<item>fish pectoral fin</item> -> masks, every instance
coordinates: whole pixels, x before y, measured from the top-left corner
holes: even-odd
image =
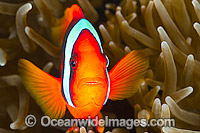
[[[37,67],[29,61],[25,59],[20,59],[18,62],[18,69],[19,73],[24,85],[27,90],[35,100],[44,112],[44,113],[52,118],[60,118],[64,116],[65,115],[66,107],[66,103],[62,95],[61,88],[61,84],[58,80],[58,79],[50,75],[39,68]]]
[[[110,88],[111,88],[110,92],[109,99],[114,100],[121,100],[127,98],[131,96],[138,91],[139,88],[144,79],[145,76],[149,65],[149,59],[147,56],[140,52],[136,50],[133,50],[118,62],[112,69],[109,73],[110,79]]]

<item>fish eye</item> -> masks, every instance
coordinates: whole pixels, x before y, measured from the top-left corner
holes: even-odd
[[[75,70],[77,66],[77,62],[75,58],[71,58],[70,61],[70,65],[73,70]]]

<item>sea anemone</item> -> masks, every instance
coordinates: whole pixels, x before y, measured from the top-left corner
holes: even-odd
[[[0,3],[0,18],[1,20],[0,33],[0,106],[1,110],[0,115],[0,131],[7,133],[11,133],[16,130],[19,132],[59,132],[60,130],[67,131],[67,128],[44,128],[37,124],[34,128],[27,128],[24,122],[25,117],[29,114],[35,114],[39,119],[43,113],[26,91],[17,72],[17,63],[20,58],[27,58],[52,75],[59,76],[61,46],[52,38],[51,29],[59,25],[58,21],[63,17],[65,9],[75,3],[79,4],[83,10],[87,19],[98,27],[102,38],[104,51],[110,60],[110,64],[109,69],[113,67],[116,63],[128,53],[133,50],[138,50],[149,56],[150,64],[149,69],[143,82],[137,93],[127,100],[134,109],[135,118],[142,119],[144,118],[150,121],[152,119],[163,119],[170,118],[175,119],[176,124],[175,127],[167,127],[167,125],[162,127],[136,127],[136,132],[164,132],[168,133],[175,132],[198,132],[200,129],[200,66],[200,46],[198,45],[200,41],[200,0],[118,0],[117,2],[114,0],[105,1],[101,0],[77,0],[72,1],[62,0],[35,0],[31,1],[17,0],[13,3],[11,0],[5,0]],[[77,132],[86,132],[85,128],[80,128],[72,131]],[[125,129],[113,129],[113,132],[123,132]],[[65,117],[70,118],[70,114],[68,112]],[[108,113],[115,118],[115,114]]]

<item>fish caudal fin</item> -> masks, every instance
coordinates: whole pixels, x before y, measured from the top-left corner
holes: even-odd
[[[66,107],[66,103],[62,95],[61,88],[61,83],[55,78],[37,67],[27,60],[25,59],[20,59],[18,62],[18,70],[19,72],[26,89],[36,101],[38,105],[39,105],[46,115],[50,116],[52,118],[60,118],[64,116],[65,115]]]
[[[110,92],[109,99],[114,100],[121,100],[129,97],[136,93],[144,79],[145,76],[149,65],[149,58],[145,55],[139,52],[140,51],[133,50],[118,62],[112,69],[109,73],[110,79],[110,88],[111,88]]]
[[[71,8],[66,8],[64,15],[61,19],[58,20],[56,26],[51,28],[52,32],[53,41],[57,44],[63,45],[62,44],[62,42],[64,38],[65,33],[69,25],[72,21],[73,20],[77,20],[81,18],[85,18],[84,17],[83,13],[81,9],[78,5],[75,4],[70,7]]]

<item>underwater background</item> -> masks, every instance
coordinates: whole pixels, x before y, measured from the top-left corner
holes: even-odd
[[[135,127],[130,130],[123,128],[111,127],[105,128],[105,131],[139,133],[148,132],[155,133],[160,132],[171,133],[182,132],[180,133],[200,132],[200,47],[200,0],[76,0],[35,0],[31,1],[23,0],[0,0],[0,99],[0,133],[30,133],[35,132],[39,133],[46,132],[59,133],[66,132],[68,128],[51,127],[45,128],[38,124],[30,129],[26,127],[24,121],[25,117],[29,114],[34,114],[37,118],[41,118],[44,114],[36,103],[29,95],[26,91],[18,74],[17,67],[17,63],[20,58],[25,58],[32,62],[47,72],[54,76],[59,77],[60,73],[60,55],[61,47],[53,38],[51,32],[52,28],[58,26],[57,21],[63,17],[65,9],[76,3],[82,8],[86,18],[92,23],[101,37],[104,51],[110,61],[109,70],[122,58],[128,53],[133,50],[138,50],[149,56],[150,65],[144,81],[136,94],[126,100],[120,101],[108,101],[101,111],[103,115],[107,115],[111,118],[136,119],[140,119],[144,118],[148,120],[155,118],[173,118],[176,122],[176,126],[172,128],[166,127],[147,127],[149,128]],[[66,112],[65,118],[72,118],[69,112]],[[24,30],[28,26],[30,30]]]

